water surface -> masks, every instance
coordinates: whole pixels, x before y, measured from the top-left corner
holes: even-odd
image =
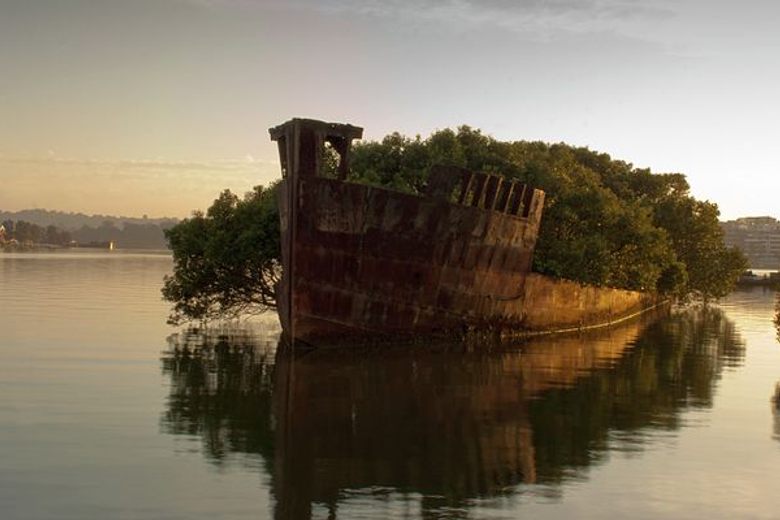
[[[780,465],[780,422],[769,400],[780,377],[780,347],[773,324],[774,294],[760,289],[735,293],[716,307],[678,310],[668,316],[637,322],[604,333],[541,340],[500,348],[465,348],[452,345],[290,353],[276,349],[276,325],[227,326],[206,331],[174,328],[164,324],[168,306],[158,296],[162,278],[172,267],[168,255],[59,252],[55,254],[0,254],[0,509],[3,518],[511,518],[601,518],[608,516],[640,518],[775,518],[780,507],[776,474]]]

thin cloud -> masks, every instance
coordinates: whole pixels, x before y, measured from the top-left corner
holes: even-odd
[[[664,0],[653,4],[640,0],[336,0],[325,2],[318,0],[290,0],[269,2],[265,0],[177,0],[212,8],[225,7],[311,11],[331,15],[400,20],[407,23],[424,23],[456,30],[465,30],[476,27],[494,27],[546,38],[559,33],[572,33],[576,34],[610,32],[636,36],[637,25],[643,26],[672,18],[676,15],[675,4]]]
[[[118,168],[124,170],[150,170],[191,171],[248,172],[278,168],[278,163],[271,161],[260,161],[253,158],[233,159],[205,162],[134,159],[113,160],[46,157],[6,157],[0,156],[0,164],[15,165],[39,165],[44,166],[49,165]]]
[[[644,22],[669,18],[675,14],[670,9],[654,6],[635,0],[525,0],[518,1],[498,0],[458,0],[413,2],[406,0],[343,0],[321,10],[359,13],[364,15],[422,20],[428,22],[447,23],[457,28],[467,28],[475,26],[492,26],[539,36],[549,36],[557,32],[572,33],[586,33],[610,31],[621,32],[627,22]]]

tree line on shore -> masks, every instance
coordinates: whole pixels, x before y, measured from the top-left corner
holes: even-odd
[[[353,148],[349,180],[419,194],[424,192],[431,167],[437,164],[457,166],[516,179],[547,192],[533,268],[536,272],[593,285],[641,291],[654,291],[681,299],[694,298],[705,300],[726,296],[747,264],[739,249],[725,247],[718,219],[719,211],[715,203],[695,199],[683,173],[658,174],[584,147],[528,141],[499,141],[465,125],[456,129],[438,130],[425,139],[393,133],[378,141],[359,143]],[[174,256],[174,273],[165,280],[163,296],[174,304],[170,321],[204,320],[264,310],[275,306],[273,284],[278,280],[280,251],[276,183],[265,187],[259,186],[241,198],[226,189],[205,213],[198,212],[165,232]]]
[[[11,243],[16,243],[24,245],[37,245],[41,244],[61,246],[68,246],[73,240],[71,233],[61,229],[53,225],[42,226],[22,220],[16,221],[10,220],[6,220],[0,223],[0,244]]]
[[[110,220],[103,221],[99,226],[95,227],[84,225],[76,229],[68,230],[51,224],[47,225],[41,225],[23,220],[16,220],[6,219],[0,223],[1,228],[0,235],[0,245],[17,244],[21,246],[51,246],[64,247],[112,242],[119,248],[164,249],[168,247],[163,231],[174,224],[172,222],[166,224],[156,223],[141,224],[126,222],[120,227]]]

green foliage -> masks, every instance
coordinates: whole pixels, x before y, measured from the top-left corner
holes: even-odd
[[[279,219],[276,199],[276,184],[267,188],[257,187],[241,199],[227,190],[222,192],[205,214],[198,212],[165,232],[173,253],[174,263],[173,275],[166,277],[162,292],[165,299],[175,303],[168,322],[175,324],[191,320],[207,320],[260,312],[275,306],[275,286],[280,276],[280,263]]]
[[[394,133],[387,136],[380,142],[371,142],[358,144],[351,161],[352,172],[349,179],[374,185],[388,187],[406,192],[419,192],[424,186],[431,163],[431,154],[433,150],[418,137],[411,139]],[[451,150],[452,157],[457,154]]]
[[[726,295],[746,265],[740,251],[725,248],[716,205],[691,198],[684,174],[656,174],[583,147],[527,141],[501,142],[463,125],[456,130],[439,130],[426,139],[393,133],[378,142],[357,143],[352,152],[350,180],[413,193],[424,192],[431,166],[438,164],[459,166],[518,179],[547,193],[533,269],[541,273],[594,285],[664,293],[681,298],[691,296],[706,300]],[[274,287],[279,275],[279,227],[274,185],[267,189],[259,187],[241,200],[228,191],[222,193],[205,215],[197,214],[165,232],[175,258],[174,274],[165,280],[164,297],[175,304],[170,321],[204,320],[266,309],[275,305]],[[324,150],[325,175],[335,175],[335,152]]]
[[[595,285],[640,290],[655,290],[680,297],[689,295],[706,300],[723,296],[730,290],[745,265],[741,252],[726,249],[718,221],[717,205],[691,198],[685,175],[675,173],[658,175],[586,148],[526,141],[500,142],[465,125],[455,130],[439,130],[423,141],[418,135],[413,139],[394,133],[377,142],[360,143],[354,149],[351,179],[419,194],[424,189],[431,166],[438,164],[454,165],[519,179],[546,192],[546,201],[533,268],[542,273]]]
[[[667,230],[679,259],[687,266],[696,266],[688,269],[688,281],[685,292],[704,299],[724,297],[729,292],[747,266],[745,258],[738,250],[727,248],[723,241],[723,233],[718,220],[719,213],[716,204],[696,200],[691,197],[672,197],[663,198],[656,206],[655,216],[657,225]]]

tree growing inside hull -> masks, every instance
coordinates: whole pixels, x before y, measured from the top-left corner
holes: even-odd
[[[358,143],[353,151],[351,179],[357,182],[366,182],[414,193],[422,193],[432,164],[447,164],[518,179],[546,192],[545,206],[534,258],[534,271],[593,285],[644,291],[655,291],[680,297],[690,296],[706,300],[721,297],[729,292],[746,265],[743,255],[738,250],[725,247],[716,204],[692,198],[684,174],[656,174],[583,147],[523,141],[501,142],[465,125],[455,131],[447,129],[436,132],[425,140],[392,134],[377,142]]]
[[[656,174],[583,147],[527,141],[500,142],[465,125],[456,130],[447,129],[435,132],[426,139],[393,133],[379,141],[359,143],[352,149],[350,181],[380,186],[411,193],[423,193],[433,164],[453,165],[518,179],[547,193],[533,267],[536,272],[592,285],[656,292],[682,298],[693,297],[705,300],[722,297],[729,292],[747,263],[739,251],[725,247],[716,204],[692,198],[684,174]],[[274,185],[267,188],[258,187],[241,199],[226,190],[204,214],[197,213],[166,232],[174,257],[174,272],[166,280],[162,295],[175,305],[169,321],[206,320],[259,312],[275,306],[274,287],[280,276],[279,218]],[[335,168],[335,160],[322,162]]]

